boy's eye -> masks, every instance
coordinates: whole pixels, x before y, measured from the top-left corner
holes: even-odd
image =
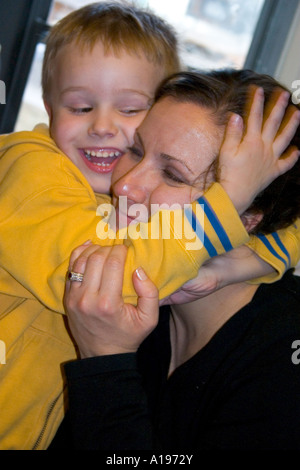
[[[147,111],[147,108],[133,109],[134,108],[130,109],[124,109],[120,110],[123,114],[128,115],[135,115],[139,113]]]
[[[69,107],[70,112],[73,114],[85,114],[91,111],[92,111],[93,108],[91,107],[79,107],[77,108],[73,107]]]

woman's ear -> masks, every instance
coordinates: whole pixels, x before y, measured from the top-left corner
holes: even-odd
[[[250,213],[246,212],[245,213],[241,215],[241,219],[248,233],[250,233],[261,221],[263,217],[263,214],[261,213],[254,214],[249,212]]]

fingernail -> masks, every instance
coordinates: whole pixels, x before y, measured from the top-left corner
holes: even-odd
[[[144,270],[142,270],[144,269],[140,267],[136,269],[136,273],[138,278],[142,281],[143,281],[147,280],[147,276]]]
[[[88,240],[82,244],[83,246],[88,245],[92,243],[92,242],[90,239]]]
[[[283,97],[287,102],[290,98],[290,93],[288,91],[284,91],[283,93]]]
[[[264,96],[264,88],[262,87],[260,87],[257,89],[257,93],[262,96]]]
[[[242,117],[238,114],[233,113],[230,119],[230,122],[231,120],[232,124],[236,124],[237,125],[241,123],[242,121]]]

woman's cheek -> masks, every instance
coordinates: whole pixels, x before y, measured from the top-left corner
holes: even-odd
[[[112,178],[112,185],[116,182],[132,169],[135,166],[129,157],[127,153],[120,158],[115,167],[113,171]]]
[[[188,204],[191,202],[190,193],[190,187],[187,186],[183,188],[175,187],[164,185],[164,187],[160,187],[158,192],[157,190],[155,194],[152,194],[151,203],[156,204],[164,204],[168,205],[171,209],[172,205],[175,209],[184,207],[184,204]]]

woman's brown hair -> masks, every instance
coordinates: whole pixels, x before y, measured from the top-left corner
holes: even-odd
[[[156,95],[156,101],[168,96],[182,102],[192,102],[209,109],[217,125],[223,126],[227,123],[231,113],[238,113],[246,121],[250,96],[254,85],[264,89],[266,110],[273,100],[278,90],[287,89],[273,78],[267,75],[258,74],[250,70],[238,70],[228,69],[219,71],[213,71],[205,73],[185,72],[173,75],[162,84]],[[256,197],[252,204],[248,209],[246,213],[263,214],[261,222],[250,232],[256,234],[260,233],[264,234],[271,233],[294,223],[300,216],[300,158],[294,167],[276,179]],[[300,125],[290,145],[300,148]],[[294,108],[289,107],[287,113],[296,109],[290,98],[290,103]]]

